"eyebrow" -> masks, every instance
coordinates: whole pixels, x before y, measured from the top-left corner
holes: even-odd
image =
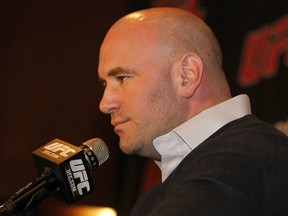
[[[119,67],[115,67],[117,68],[114,68],[109,71],[108,70],[107,76],[110,77],[114,77],[118,75],[125,74],[137,74],[136,72],[127,68]],[[103,78],[99,77],[99,81],[102,82],[106,81]]]

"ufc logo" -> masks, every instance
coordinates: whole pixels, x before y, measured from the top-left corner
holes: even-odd
[[[56,142],[45,146],[44,145],[44,149],[48,150],[55,153],[57,152],[61,152],[58,154],[64,157],[68,157],[69,156],[68,153],[75,153],[76,151],[72,148],[66,145]]]
[[[82,159],[74,159],[76,160],[71,160],[69,163],[75,179],[79,177],[80,183],[77,184],[77,190],[80,195],[83,195],[83,189],[85,189],[86,187],[87,192],[90,191],[90,185],[88,179],[87,173],[84,165]]]
[[[238,77],[238,82],[241,87],[249,87],[254,85],[259,82],[263,79],[267,79],[273,77],[277,75],[280,63],[283,55],[283,62],[286,67],[288,67],[288,15],[284,16],[273,23],[265,25],[258,29],[247,33],[244,43],[242,58],[239,68]]]

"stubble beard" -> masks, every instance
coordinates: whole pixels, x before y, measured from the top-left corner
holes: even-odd
[[[177,100],[176,95],[172,92],[168,90],[164,94],[162,93],[155,97],[151,103],[155,103],[155,98],[160,100],[159,105],[153,106],[159,108],[156,110],[151,110],[151,116],[147,116],[147,119],[154,119],[154,122],[144,121],[141,125],[133,122],[135,128],[129,130],[127,134],[119,134],[120,139],[119,143],[121,151],[129,155],[135,154],[144,157],[151,158],[157,160],[161,159],[159,154],[156,150],[153,145],[153,140],[160,136],[165,134],[169,132],[177,126],[181,121],[178,117],[180,108],[176,100]]]

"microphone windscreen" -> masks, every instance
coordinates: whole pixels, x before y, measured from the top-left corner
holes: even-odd
[[[103,140],[99,138],[93,138],[83,143],[83,145],[85,145],[89,147],[93,152],[95,155],[97,159],[99,164],[97,165],[99,166],[105,162],[109,157],[109,151],[107,146]]]

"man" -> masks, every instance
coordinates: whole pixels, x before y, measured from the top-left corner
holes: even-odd
[[[246,95],[240,95],[232,98],[222,67],[222,55],[218,42],[210,28],[202,21],[189,12],[174,8],[153,8],[132,13],[122,18],[114,24],[107,34],[100,49],[99,68],[99,77],[105,88],[100,107],[101,112],[111,115],[111,123],[120,139],[120,149],[127,154],[134,154],[154,159],[162,171],[162,181],[140,199],[133,208],[131,215],[172,216],[179,215],[230,215],[288,215],[288,138],[272,127],[260,121],[251,114],[249,100]]]

